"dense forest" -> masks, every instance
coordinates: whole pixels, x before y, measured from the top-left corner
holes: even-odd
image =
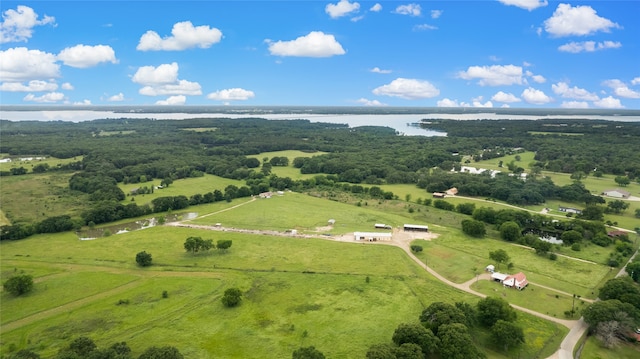
[[[400,183],[413,184],[431,193],[457,187],[461,195],[487,197],[518,205],[540,204],[551,198],[584,205],[604,203],[600,197],[592,195],[579,183],[557,187],[550,179],[535,175],[545,170],[575,174],[579,176],[612,174],[630,181],[640,181],[640,123],[587,120],[486,120],[470,121],[438,120],[424,121],[421,126],[448,132],[447,137],[400,136],[393,129],[385,127],[358,127],[301,120],[231,119],[226,118],[175,120],[132,119],[121,118],[79,122],[0,121],[2,133],[0,152],[11,156],[28,155],[67,158],[82,156],[81,160],[54,167],[36,166],[31,171],[73,173],[69,181],[69,191],[87,195],[93,206],[79,218],[55,215],[37,224],[15,223],[2,229],[2,239],[20,238],[29,233],[56,232],[91,223],[100,223],[198,204],[254,195],[266,190],[287,188],[302,190],[318,185],[347,183],[346,189],[355,192],[378,185]],[[156,179],[169,186],[176,179],[201,176],[205,173],[245,181],[247,186],[229,188],[193,197],[166,198],[151,206],[121,205],[125,196],[118,183],[145,183]],[[484,159],[499,157],[516,151],[535,151],[535,162],[506,168],[503,174],[497,176],[451,173],[452,169]],[[280,150],[297,150],[319,154],[293,159],[293,166],[306,174],[317,174],[317,180],[295,181],[270,174],[273,166],[290,165],[287,158],[274,158],[266,162],[246,156]],[[2,176],[26,175],[27,169],[19,167],[1,172]],[[373,195],[382,198],[393,196],[374,187]],[[533,174],[524,182],[517,175],[525,170]]]

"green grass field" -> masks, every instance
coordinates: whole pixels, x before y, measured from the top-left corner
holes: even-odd
[[[604,348],[595,337],[590,336],[587,339],[581,352],[580,359],[634,359],[640,357],[640,343],[621,343],[618,347],[611,349]]]
[[[263,162],[264,158],[270,159],[274,157],[287,157],[289,160],[289,166],[272,166],[271,173],[283,178],[289,177],[294,180],[305,179],[314,177],[317,174],[302,174],[298,168],[293,167],[293,160],[297,157],[310,157],[325,154],[325,152],[306,152],[295,150],[286,150],[282,151],[265,152],[255,155],[249,155],[248,158],[255,158]]]
[[[243,234],[161,226],[82,242],[72,233],[34,236],[25,240],[0,243],[2,279],[22,270],[36,278],[35,290],[24,298],[12,298],[6,293],[1,293],[2,313],[2,355],[26,346],[48,357],[78,335],[89,335],[100,347],[124,340],[139,353],[149,345],[174,345],[187,357],[210,358],[217,357],[276,358],[287,357],[299,346],[314,345],[331,358],[362,357],[370,345],[389,341],[396,326],[402,322],[415,321],[423,308],[435,301],[476,303],[477,298],[449,287],[428,275],[400,249],[391,246],[344,243],[323,240]],[[259,204],[277,214],[272,206],[279,200],[288,200],[294,209],[309,210],[304,226],[324,225],[329,213],[348,230],[368,226],[380,220],[391,223],[414,221],[403,207],[394,213],[376,212],[374,208],[358,207],[286,192],[283,197],[255,201],[222,213],[242,225],[254,222],[260,211],[249,206]],[[527,344],[520,350],[523,358],[545,357],[554,352],[567,329],[527,315],[521,315],[519,320],[527,336]],[[193,255],[184,251],[183,244],[188,236],[234,240],[228,253],[211,252]],[[242,305],[234,309],[224,308],[220,302],[222,291],[236,285],[246,293]],[[135,265],[135,254],[143,249],[152,254],[154,265],[143,270]],[[230,203],[200,206],[197,212],[214,211],[243,202],[235,201]],[[489,358],[504,358],[511,356],[486,347]],[[265,213],[270,221],[279,216]],[[162,298],[162,291],[167,291],[169,298]],[[294,218],[287,212],[280,217]],[[415,211],[414,216],[426,216]]]
[[[42,156],[17,156],[13,157],[6,154],[0,154],[0,158],[12,158],[12,162],[0,163],[0,171],[8,171],[12,168],[16,168],[23,167],[31,174],[33,167],[39,164],[47,164],[50,168],[54,168],[61,165],[73,162],[82,161],[83,156],[78,156],[70,158],[64,159],[60,159],[53,157],[48,157],[41,159],[34,159],[37,157],[44,157]],[[31,160],[19,160],[22,158],[34,158]]]

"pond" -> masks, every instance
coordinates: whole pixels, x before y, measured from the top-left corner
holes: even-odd
[[[110,225],[98,228],[84,228],[76,233],[81,240],[91,240],[103,237],[125,233],[132,231],[140,230],[153,227],[161,223],[174,222],[193,219],[197,217],[199,213],[193,212],[184,212],[180,213],[170,214],[130,222],[122,223],[115,225]]]

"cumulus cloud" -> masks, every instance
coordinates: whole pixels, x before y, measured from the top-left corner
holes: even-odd
[[[381,69],[379,67],[375,67],[371,69],[370,72],[384,74],[388,74],[392,72],[391,70],[387,70]]]
[[[253,91],[248,90],[240,88],[232,88],[230,89],[225,89],[210,93],[207,96],[208,99],[220,101],[242,101],[250,99],[256,97]]]
[[[616,79],[609,80],[603,81],[603,85],[607,86],[613,89],[614,95],[625,98],[640,98],[640,92],[635,91],[629,88],[625,83],[620,80]]]
[[[613,28],[620,28],[620,26],[608,19],[598,16],[594,9],[587,5],[573,7],[569,4],[560,3],[551,18],[544,21],[544,27],[547,32],[554,36],[559,37],[575,35],[580,36],[586,36],[600,31],[609,32]]]
[[[640,77],[635,77],[637,78],[634,78],[631,82],[632,85],[636,85],[640,84]]]
[[[55,82],[38,80],[32,80],[25,84],[18,82],[5,82],[0,85],[0,91],[13,92],[37,92],[54,91],[59,87]]]
[[[125,98],[123,93],[121,92],[115,95],[110,96],[107,100],[107,101],[112,102],[119,102],[124,101]]]
[[[418,24],[420,25],[415,25],[413,28],[414,31],[418,31],[433,30],[437,30],[438,28],[437,26],[426,24]]]
[[[32,50],[22,47],[12,48],[0,52],[0,78],[2,81],[13,82],[55,78],[60,76],[60,65],[56,63],[56,55],[37,50]]]
[[[360,4],[356,2],[351,3],[349,0],[341,0],[335,4],[330,3],[325,6],[325,11],[330,17],[334,19],[345,16],[351,13],[358,12],[360,8]]]
[[[494,104],[490,101],[486,101],[485,103],[482,103],[482,96],[472,100],[472,103],[462,102],[458,102],[458,100],[453,100],[446,98],[440,100],[436,102],[437,107],[469,107],[488,108],[492,108]]]
[[[361,98],[356,101],[356,102],[361,104],[365,106],[386,106],[388,105],[377,100],[370,100],[365,98]]]
[[[505,103],[510,103],[519,102],[522,100],[510,93],[507,93],[500,91],[496,93],[496,94],[492,96],[491,100],[493,101]]]
[[[55,18],[46,15],[40,20],[38,20],[38,14],[36,14],[32,8],[20,4],[15,10],[11,9],[5,11],[2,16],[3,20],[0,24],[0,43],[15,42],[27,42],[32,36],[34,27],[49,24],[55,25]]]
[[[458,73],[458,77],[466,80],[471,80],[478,79],[478,84],[482,86],[495,86],[519,84],[523,84],[523,74],[522,67],[513,65],[493,65],[491,66],[471,66],[465,71],[461,71]]]
[[[169,84],[177,81],[179,68],[178,63],[174,62],[170,64],[163,64],[157,67],[151,66],[144,66],[139,68],[133,76],[132,81],[139,84],[152,86],[155,85]]]
[[[61,101],[65,98],[64,94],[57,92],[50,92],[38,97],[30,93],[23,98],[24,101],[34,102],[41,103],[52,103]]]
[[[162,100],[156,101],[155,105],[182,105],[186,103],[186,97],[183,95],[179,95],[175,96],[171,96],[165,100]]]
[[[61,88],[64,90],[72,90],[74,89],[73,85],[67,82],[61,85]]]
[[[624,108],[619,99],[614,98],[610,96],[594,102],[594,105],[598,107],[605,108]]]
[[[390,83],[376,88],[372,92],[376,95],[381,95],[395,97],[412,100],[418,99],[431,98],[439,95],[440,91],[428,81],[415,79],[397,78]]]
[[[193,27],[195,26],[189,21],[175,23],[171,31],[172,35],[162,38],[154,31],[149,30],[142,35],[137,46],[137,50],[144,51],[157,51],[161,50],[168,51],[178,51],[197,47],[200,48],[209,48],[214,44],[220,42],[222,37],[222,32],[218,29],[205,25]]]
[[[569,98],[578,100],[589,101],[595,101],[599,99],[597,95],[586,90],[575,86],[570,88],[568,84],[564,82],[560,82],[556,84],[552,84],[552,89],[554,93],[564,98]]]
[[[75,46],[63,49],[58,55],[58,59],[62,61],[65,65],[77,68],[86,68],[95,66],[103,62],[110,62],[115,64],[119,61],[116,58],[114,50],[110,46],[102,45],[91,46],[79,44]]]
[[[421,14],[421,7],[419,4],[411,3],[413,4],[401,5],[397,6],[394,12],[398,14],[404,15],[415,16],[420,16]]]
[[[534,82],[539,83],[544,83],[546,82],[546,78],[544,76],[540,75],[536,75],[532,73],[533,72],[527,70],[526,73],[525,71],[526,76],[530,77]]]
[[[547,6],[548,3],[547,0],[498,0],[502,3],[506,5],[514,6],[531,11],[535,9],[540,7]]]
[[[457,100],[453,100],[446,98],[439,100],[436,103],[437,107],[459,107],[459,104]]]
[[[373,5],[369,10],[373,12],[378,12],[382,10],[382,5],[378,3],[377,3]]]
[[[307,57],[330,57],[336,55],[344,55],[345,51],[333,35],[326,34],[320,31],[311,31],[308,35],[302,36],[290,41],[278,41],[274,42],[270,40],[265,40],[269,45],[268,47],[271,55],[282,56]]]
[[[540,105],[548,103],[554,100],[546,95],[543,91],[539,90],[529,87],[522,92],[521,96],[525,102],[532,104]]]
[[[84,100],[76,102],[75,102],[72,104],[78,106],[83,105],[90,105],[92,104],[90,100],[86,99],[84,99]]]
[[[585,108],[583,109],[589,108],[589,104],[587,102],[583,101],[563,101],[561,105],[562,108]]]
[[[149,66],[140,67],[136,72],[132,78],[133,82],[144,86],[139,91],[140,94],[148,96],[183,95],[201,95],[202,93],[200,84],[196,82],[192,82],[185,80],[178,80],[178,74],[179,66],[176,62],[169,64],[162,64],[157,67]]]
[[[431,17],[432,19],[436,19],[440,17],[442,15],[443,11],[444,10],[431,10]]]
[[[587,52],[591,52],[608,49],[613,49],[622,47],[622,44],[620,42],[608,41],[601,42],[589,41],[585,41],[581,42],[572,42],[559,46],[557,50],[564,52],[574,53]]]

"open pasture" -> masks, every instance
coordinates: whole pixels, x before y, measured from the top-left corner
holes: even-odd
[[[64,173],[50,172],[52,173],[34,174],[2,177],[2,183],[0,191],[0,207],[10,223],[17,223],[21,222],[32,223],[40,221],[50,216],[67,214],[72,216],[78,215],[87,208],[86,195],[69,190],[68,183],[71,173]]]
[[[41,164],[46,164],[52,169],[62,165],[83,160],[83,156],[79,156],[63,159],[53,157],[32,155],[26,156],[23,155],[19,156],[10,156],[7,154],[2,154],[0,157],[5,158],[11,158],[12,162],[4,162],[0,163],[0,171],[8,171],[12,168],[24,167],[30,174],[32,171],[34,166]]]
[[[244,181],[230,179],[208,174],[201,177],[187,178],[175,180],[169,187],[154,190],[154,193],[131,196],[132,190],[146,186],[146,187],[159,186],[161,181],[160,179],[157,179],[143,183],[131,183],[125,184],[119,183],[118,186],[122,189],[126,196],[122,203],[129,203],[133,198],[138,205],[150,204],[153,199],[161,197],[184,195],[188,198],[195,194],[204,194],[215,190],[219,190],[223,192],[226,187],[230,185],[234,185],[240,187],[245,185]]]
[[[318,174],[304,174],[300,173],[300,169],[293,167],[293,160],[298,157],[308,157],[317,156],[327,153],[325,152],[306,152],[295,150],[284,150],[280,151],[265,152],[255,155],[248,155],[249,158],[255,158],[263,162],[265,158],[268,160],[274,157],[287,157],[289,160],[289,166],[273,166],[271,169],[271,173],[276,175],[279,177],[284,178],[288,177],[294,180],[312,178]]]
[[[398,214],[379,211],[364,206],[360,207],[293,192],[286,192],[282,195],[275,195],[270,198],[259,198],[247,204],[230,211],[222,212],[202,218],[197,218],[187,222],[197,224],[210,225],[221,223],[223,227],[230,227],[263,230],[273,230],[282,231],[294,229],[306,232],[340,234],[358,231],[374,231],[374,223],[383,223],[395,226],[401,226],[406,222],[407,218]],[[327,224],[330,219],[334,219],[335,223],[332,227]]]

